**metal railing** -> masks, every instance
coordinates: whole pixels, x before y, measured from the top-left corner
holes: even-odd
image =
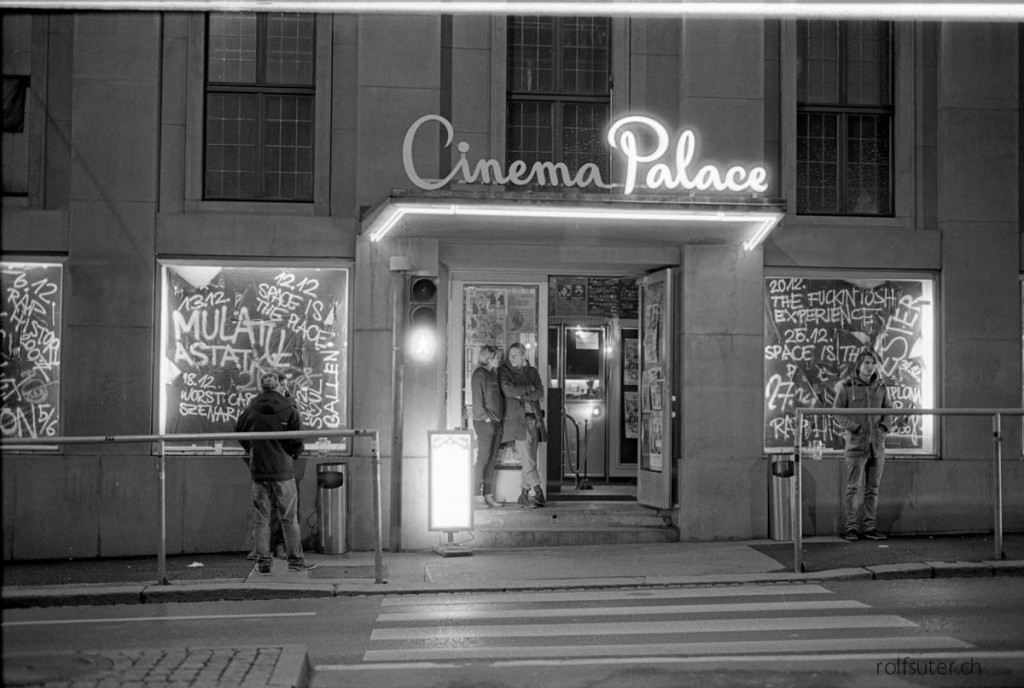
[[[320,429],[316,430],[261,432],[238,432],[103,436],[78,436],[34,438],[0,438],[0,446],[11,447],[38,445],[141,443],[159,444],[159,475],[160,535],[158,547],[158,575],[161,586],[169,584],[166,572],[166,532],[167,528],[166,487],[166,455],[168,442],[187,442],[228,441],[289,438],[296,439],[331,437],[371,437],[371,467],[374,538],[374,560],[375,582],[379,584],[383,583],[382,525],[379,442],[379,431],[375,429]]]
[[[803,441],[803,416],[856,415],[880,416],[885,415],[897,416],[920,415],[953,416],[992,416],[994,454],[993,487],[994,559],[1001,560],[1005,558],[1003,550],[1002,481],[1002,416],[1024,416],[1024,409],[939,409],[905,408],[868,409],[852,408],[797,408],[795,412],[795,426],[797,430],[794,442],[794,490],[791,501],[790,519],[794,550],[794,573],[803,573],[802,531],[802,485],[801,452]]]

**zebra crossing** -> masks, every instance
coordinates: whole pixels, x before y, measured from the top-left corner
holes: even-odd
[[[862,602],[841,598],[820,585],[809,584],[720,586],[667,589],[631,589],[480,594],[440,594],[385,597],[362,661],[367,664],[382,663],[537,660],[567,658],[631,658],[833,654],[905,651],[962,651],[973,646],[951,637],[922,635],[917,623],[897,615],[880,613]]]

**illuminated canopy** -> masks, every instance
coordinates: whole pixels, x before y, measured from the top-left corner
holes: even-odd
[[[691,243],[743,245],[747,250],[755,248],[770,234],[785,214],[785,208],[779,204],[761,200],[689,202],[682,203],[654,197],[648,199],[600,194],[580,194],[576,195],[515,193],[477,195],[452,192],[425,192],[392,195],[372,209],[363,219],[361,232],[375,242],[389,235],[457,240],[487,240],[508,243],[602,245],[606,246],[643,244],[676,246]]]

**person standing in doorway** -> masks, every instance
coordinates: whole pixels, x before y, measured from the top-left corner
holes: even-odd
[[[502,442],[513,441],[522,464],[521,475],[521,493],[517,501],[522,508],[533,508],[544,506],[546,502],[538,469],[537,453],[542,421],[540,408],[544,397],[544,389],[538,371],[527,362],[525,347],[517,342],[509,347],[507,358],[500,366],[498,374],[501,391],[505,400]]]
[[[249,456],[254,510],[254,540],[257,552],[257,573],[270,574],[272,566],[270,543],[270,511],[276,505],[281,521],[288,561],[288,571],[307,571],[317,567],[305,561],[302,548],[297,513],[298,492],[294,476],[294,460],[302,449],[302,440],[276,439],[238,440]],[[281,393],[281,377],[276,371],[264,371],[260,377],[261,393],[252,399],[235,423],[235,432],[297,431],[302,429],[299,414],[292,400]]]
[[[479,498],[487,507],[499,507],[503,504],[494,498],[494,465],[500,446],[502,435],[502,424],[504,413],[504,399],[502,395],[496,370],[501,358],[497,346],[485,345],[479,349],[477,366],[471,378],[473,424],[477,439],[477,456],[475,464],[475,484],[480,486]]]
[[[835,416],[835,422],[845,433],[845,454],[846,486],[843,499],[845,522],[844,539],[855,542],[861,536],[873,540],[885,540],[886,536],[877,530],[876,510],[878,493],[885,462],[885,441],[890,425],[890,416],[877,414]],[[864,349],[855,358],[853,373],[837,385],[834,408],[852,408],[877,409],[892,408],[887,388],[877,371],[878,360],[874,352]],[[858,530],[856,495],[863,484],[863,530]]]

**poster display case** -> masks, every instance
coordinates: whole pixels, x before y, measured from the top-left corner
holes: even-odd
[[[851,373],[856,354],[865,347],[874,351],[879,359],[878,373],[886,382],[894,408],[932,408],[935,404],[936,357],[935,344],[936,285],[934,278],[899,275],[843,275],[781,274],[765,278],[764,421],[764,445],[766,453],[792,451],[796,437],[794,409],[833,407],[837,384]],[[886,446],[894,455],[935,455],[935,417],[928,415],[901,416],[888,436]],[[805,416],[802,442],[820,441],[826,454],[842,453],[843,435],[828,416]]]
[[[303,266],[229,265],[166,263],[162,267],[162,302],[160,358],[159,432],[164,433],[230,432],[239,414],[258,392],[259,373],[273,369],[284,375],[286,392],[296,401],[304,429],[341,429],[349,426],[349,297],[350,269]],[[323,453],[351,453],[349,437],[307,441],[307,449]],[[168,450],[196,451],[225,449],[221,443],[168,444]]]

